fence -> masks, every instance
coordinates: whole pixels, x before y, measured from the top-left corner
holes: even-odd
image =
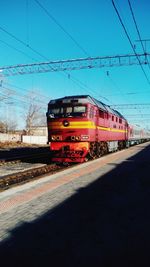
[[[44,144],[42,145],[47,144],[47,136],[29,136],[25,135],[23,136],[22,137],[22,141],[23,143],[36,144]]]
[[[15,141],[13,142],[21,141],[21,135],[17,134],[10,134],[0,133],[0,142],[10,142]]]
[[[34,136],[22,135],[22,136],[18,134],[6,134],[0,133],[0,142],[17,142],[19,141],[24,143],[33,144],[47,144],[47,138],[48,140],[47,136]]]

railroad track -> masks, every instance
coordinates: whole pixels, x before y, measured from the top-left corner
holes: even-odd
[[[42,176],[46,174],[52,174],[65,168],[64,166],[60,166],[50,162],[50,153],[45,152],[41,152],[39,153],[28,154],[22,155],[14,155],[9,157],[1,158],[0,161],[0,191],[2,191],[8,189],[13,186],[30,181],[34,179],[40,178]]]
[[[63,170],[67,167],[72,167],[72,165],[59,165],[52,163],[50,163],[50,153],[44,153],[40,152],[42,153],[28,155],[14,156],[10,158],[0,159],[0,191],[2,191],[11,188],[11,187],[37,179],[41,178],[46,174],[52,174]],[[41,163],[39,164],[35,163],[37,162]],[[16,166],[17,166],[16,170],[14,170]],[[30,164],[26,166],[25,164]],[[26,168],[25,170],[22,168]],[[9,171],[8,175],[7,171]]]
[[[40,178],[46,174],[52,174],[59,171],[63,170],[65,167],[54,164],[50,164],[46,165],[43,164],[43,166],[35,167],[34,166],[22,171],[13,172],[7,175],[1,176],[0,179],[0,191],[2,191],[8,189],[13,186],[27,182],[28,182],[35,179]],[[14,165],[16,164],[15,162]]]
[[[52,174],[63,170],[67,167],[66,166],[62,165],[58,165],[50,162],[50,152],[42,152],[38,153],[28,154],[22,155],[13,155],[12,157],[0,159],[0,191],[2,191],[10,188],[19,184],[25,183],[30,181],[33,180],[41,178],[47,174]],[[72,167],[72,165],[71,165],[67,166],[68,167]],[[14,170],[16,166],[17,166],[16,170]]]
[[[50,160],[50,152],[41,152],[39,153],[30,153],[30,156],[29,154],[17,155],[10,156],[8,157],[0,158],[0,166],[4,164],[7,164],[11,162],[19,162],[27,160],[27,161],[34,162],[34,161],[40,159],[38,160],[42,160],[45,159]]]

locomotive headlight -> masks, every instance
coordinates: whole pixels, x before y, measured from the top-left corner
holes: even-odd
[[[79,141],[80,140],[80,136],[71,136],[71,140],[74,141]]]
[[[62,140],[62,136],[58,135],[55,135],[51,136],[51,138],[52,141],[57,141]]]

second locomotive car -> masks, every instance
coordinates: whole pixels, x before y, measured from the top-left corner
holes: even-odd
[[[57,162],[82,162],[86,161],[90,158],[94,158],[99,157],[104,154],[108,152],[115,151],[122,148],[126,147],[129,143],[129,126],[127,120],[117,111],[111,108],[103,103],[88,95],[79,95],[75,96],[69,96],[57,99],[51,100],[48,105],[47,119],[48,131],[48,141],[50,145],[50,149],[52,154],[52,161]]]

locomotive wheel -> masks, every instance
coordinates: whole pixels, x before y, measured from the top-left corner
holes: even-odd
[[[95,144],[94,142],[90,144],[90,149],[89,154],[92,159],[95,159],[97,156],[96,152],[97,150],[96,142]]]
[[[101,156],[102,156],[106,154],[108,154],[108,146],[106,142],[101,142],[100,145]]]
[[[101,149],[101,144],[99,143],[97,143],[97,146],[96,151],[97,157],[101,157],[102,156]]]
[[[108,146],[108,145],[105,141],[105,148],[104,155],[108,154],[109,151]]]

